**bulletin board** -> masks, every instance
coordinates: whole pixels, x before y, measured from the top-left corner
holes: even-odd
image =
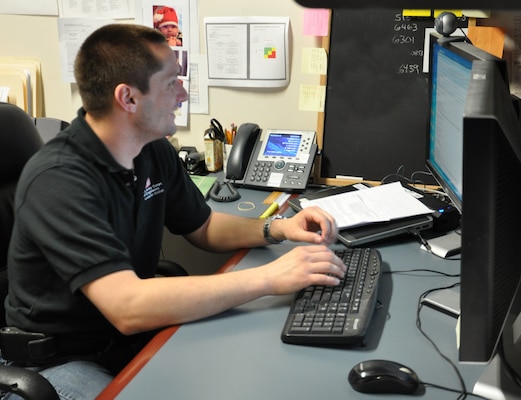
[[[353,10],[340,9],[332,11],[330,33],[325,46],[328,51],[328,67],[325,110],[319,117],[318,129],[319,145],[322,151],[315,164],[317,179],[323,183],[339,177],[355,177],[378,182],[387,175],[396,173],[401,167],[407,176],[416,171],[425,171],[425,161],[427,153],[427,136],[429,121],[429,99],[428,74],[423,72],[425,28],[433,28],[435,20],[431,17],[417,18],[403,18],[402,10],[382,9]]]

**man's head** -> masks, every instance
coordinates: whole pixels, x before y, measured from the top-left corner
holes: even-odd
[[[114,90],[118,84],[123,83],[136,87],[145,94],[149,91],[149,81],[151,76],[162,68],[162,62],[154,51],[154,47],[162,45],[168,46],[164,36],[158,31],[141,25],[127,24],[112,24],[101,27],[90,35],[81,46],[75,61],[74,71],[76,80],[85,110],[94,117],[99,118],[109,113],[112,108]]]

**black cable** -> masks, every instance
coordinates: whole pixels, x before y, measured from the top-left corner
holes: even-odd
[[[416,171],[411,174],[411,178],[413,181],[420,182],[424,183],[422,182],[424,181],[420,180],[414,178],[416,174],[426,175],[428,177],[433,178],[433,176],[431,172],[427,171]]]
[[[416,171],[412,173],[410,179],[404,175],[404,166],[402,165],[398,167],[397,172],[384,176],[381,180],[382,184],[388,183],[387,180],[393,178],[392,182],[397,181],[411,185],[422,185],[426,188],[426,183],[422,180],[416,179],[413,177],[417,174],[423,174],[432,177],[431,173],[427,171]]]
[[[209,193],[209,197],[213,200],[219,202],[232,202],[237,200],[241,198],[241,196],[237,189],[234,186],[232,182],[226,182],[222,183],[218,181],[216,181],[211,188]],[[223,187],[227,188],[228,194],[223,196],[220,192]]]
[[[452,366],[463,389],[455,389],[427,382],[420,382],[425,386],[429,386],[443,390],[452,392],[459,393],[458,399],[464,399],[469,395],[486,400],[490,400],[484,397],[467,392],[465,384],[457,366],[446,356],[442,353],[436,344],[427,334],[422,328],[420,313],[423,306],[422,300],[429,294],[436,291],[454,288],[460,285],[460,281],[451,285],[427,290],[421,294],[418,301],[416,321],[416,325],[421,334],[428,340],[440,356]],[[384,273],[396,273],[405,274],[413,272],[425,272],[432,273],[449,277],[460,277],[460,274],[451,274],[430,269],[412,269],[408,270],[404,270],[384,271]]]
[[[465,39],[465,41],[472,45],[473,44],[471,40],[469,38],[464,31],[462,27],[459,27],[459,28]]]
[[[486,400],[490,400],[488,398],[468,392],[462,376],[457,366],[445,355],[441,351],[431,337],[423,330],[420,316],[423,305],[422,300],[431,293],[437,291],[449,289],[459,286],[461,282],[458,282],[448,286],[430,289],[421,294],[418,301],[417,310],[416,325],[419,331],[431,344],[437,352],[453,369],[461,385],[461,390],[454,389],[443,386],[430,383],[422,383],[426,385],[438,388],[444,390],[459,393],[458,399],[465,399],[470,396]]]
[[[423,304],[422,300],[429,294],[436,291],[440,290],[449,289],[454,287],[459,286],[459,282],[448,286],[432,289],[430,289],[422,293],[419,298],[417,308],[416,325],[421,334],[428,340],[437,352],[454,370],[462,388],[461,393],[466,395],[458,398],[466,398],[467,391],[465,383],[458,368],[456,366],[446,355],[444,355],[436,344],[427,334],[422,328],[420,315]]]
[[[422,326],[420,314],[424,304],[423,304],[422,300],[431,293],[436,291],[454,288],[460,285],[460,281],[448,286],[430,289],[424,292],[419,296],[417,308],[416,321],[416,326],[419,331],[431,344],[439,355],[453,368],[462,388],[460,389],[455,389],[428,382],[421,382],[424,386],[428,386],[450,392],[459,393],[458,400],[466,399],[469,396],[485,400],[491,400],[485,397],[468,392],[462,376],[457,366],[445,355],[441,351],[434,341],[428,335],[423,329]],[[407,274],[415,272],[422,272],[431,273],[448,277],[459,278],[461,274],[452,274],[440,271],[429,269],[421,268],[419,269],[384,271],[383,274]]]
[[[443,257],[437,254],[432,251],[431,247],[427,241],[421,234],[420,232],[414,231],[410,231],[411,234],[416,237],[429,253],[439,258],[446,260],[450,260],[457,261],[461,260],[461,257]],[[460,234],[461,236],[461,233],[457,233]]]
[[[436,388],[442,390],[460,394],[460,396],[458,396],[458,399],[466,398],[468,396],[473,396],[473,397],[485,400],[491,400],[487,398],[473,393],[468,392],[464,394],[464,397],[462,397],[462,394],[460,389],[455,389],[436,384],[428,382],[425,382],[421,381],[421,384],[425,386]]]
[[[460,278],[460,274],[450,274],[445,272],[429,269],[411,269],[409,270],[399,270],[387,271],[383,271],[384,274],[395,274],[393,273],[405,274],[413,272],[427,272],[445,276],[448,277]]]

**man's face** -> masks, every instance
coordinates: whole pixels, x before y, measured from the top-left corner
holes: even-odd
[[[176,130],[175,119],[174,113],[179,107],[182,102],[186,101],[188,97],[187,93],[182,84],[182,81],[178,78],[179,68],[174,52],[166,45],[156,46],[154,53],[163,61],[163,68],[150,77],[150,91],[142,97],[142,107],[138,116],[137,121],[138,126],[144,135],[154,135],[148,139],[153,140],[174,134]]]

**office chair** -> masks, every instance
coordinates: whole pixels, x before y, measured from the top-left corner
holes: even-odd
[[[37,129],[33,118],[17,106],[7,103],[0,103],[0,171],[2,171],[0,179],[0,326],[5,326],[5,311],[4,300],[7,294],[7,249],[11,234],[14,217],[13,205],[14,201],[14,194],[17,182],[23,167],[28,160],[44,144]],[[60,400],[53,386],[43,377],[38,373],[22,368],[0,365],[0,391],[14,393],[28,400]]]
[[[0,327],[6,326],[4,301],[8,291],[7,266],[7,251],[14,220],[14,196],[17,182],[24,166],[31,156],[39,150],[45,142],[52,138],[61,130],[68,126],[67,122],[52,118],[31,118],[25,111],[14,105],[0,102],[0,169],[1,173],[0,178]],[[37,373],[26,369],[0,364],[0,391],[14,393],[28,400],[60,400],[53,386],[43,377]],[[158,265],[157,274],[161,276],[174,276],[187,275],[186,270],[177,263],[167,260],[161,260]]]

